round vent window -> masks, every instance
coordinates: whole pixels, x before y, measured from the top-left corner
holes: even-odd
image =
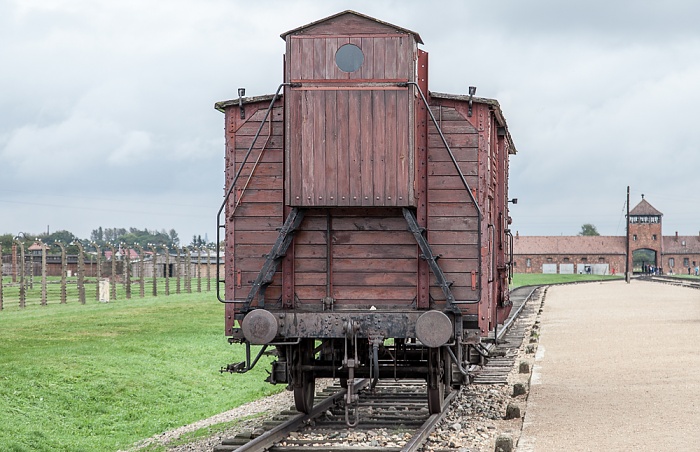
[[[338,49],[335,56],[335,60],[337,65],[342,71],[350,73],[359,69],[363,63],[364,59],[364,56],[361,49],[357,46],[353,44],[345,44]]]

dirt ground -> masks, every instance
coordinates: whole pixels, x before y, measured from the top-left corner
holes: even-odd
[[[572,451],[700,451],[700,290],[632,280],[631,285],[622,281],[549,287],[541,316],[541,330],[522,431],[517,450],[521,452]]]

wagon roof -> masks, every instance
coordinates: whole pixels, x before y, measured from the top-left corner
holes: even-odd
[[[502,111],[498,100],[473,96],[471,98],[472,102],[489,105],[494,112],[499,125],[505,128],[508,145],[510,154],[516,154],[517,150],[515,147],[507,125],[507,123]],[[430,96],[434,98],[453,100],[466,102],[470,101],[470,95],[459,95],[434,92],[429,92]]]
[[[273,93],[268,95],[265,95],[249,97],[243,97],[240,102],[245,105],[245,104],[249,104],[261,102],[265,102],[269,103],[274,97]],[[239,105],[239,99],[230,99],[232,100],[219,101],[214,104],[214,108],[220,112],[224,112],[226,108]],[[279,94],[279,99],[283,98],[283,94]]]
[[[353,15],[362,20],[371,22],[384,28],[387,28],[399,32],[413,35],[417,43],[424,44],[419,34],[415,32],[375,18],[351,10],[347,10],[342,12],[338,13],[291,30],[280,35],[285,40],[288,35],[295,34],[301,34],[308,31],[312,31],[320,25],[326,22],[332,21],[342,16]]]
[[[622,236],[516,236],[514,240],[514,254],[521,255],[598,255],[612,255],[626,254],[626,237]]]

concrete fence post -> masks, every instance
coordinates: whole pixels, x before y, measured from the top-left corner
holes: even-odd
[[[136,248],[139,255],[139,289],[140,297],[143,298],[145,297],[145,257],[144,248],[139,244],[135,242],[134,247]]]
[[[203,247],[200,247],[198,250],[197,265],[196,269],[197,275],[197,292],[201,294],[202,288],[202,263]]]
[[[17,236],[14,240],[19,246],[20,248],[19,262],[16,264],[18,268],[19,272],[19,307],[23,309],[26,305],[26,296],[25,273],[25,256],[24,243],[20,241]]]
[[[176,246],[176,254],[177,252],[176,259],[175,269],[176,277],[176,293],[179,294],[181,293],[181,255],[180,248]]]
[[[61,275],[60,304],[67,304],[67,265],[66,252],[64,244],[60,241],[56,241],[55,244],[60,248],[61,252]]]
[[[96,253],[96,271],[95,275],[96,295],[96,300],[100,302],[100,281],[102,277],[101,257],[102,251],[100,247],[97,243],[93,242],[93,246],[95,247]]]
[[[41,275],[42,279],[41,300],[41,305],[47,305],[47,246],[43,242],[39,241],[41,248]]]
[[[191,254],[189,248],[185,247],[183,248],[185,255],[185,289],[187,293],[192,293],[191,286],[191,281],[192,277],[191,272]]]
[[[164,252],[165,265],[164,267],[165,289],[165,295],[167,296],[170,294],[169,289],[170,272],[170,268],[169,257],[170,253],[169,249],[167,245],[162,245]]]
[[[207,245],[206,251],[207,249],[207,255],[206,253],[207,261],[207,292],[211,292],[211,266],[210,249]]]
[[[116,272],[117,274],[116,265],[116,251],[113,245],[111,243],[107,245],[110,249],[111,253],[111,266],[110,289],[110,300],[116,300],[116,296],[117,292],[116,287]]]
[[[125,250],[123,256],[123,260],[124,266],[123,270],[124,276],[124,282],[126,299],[131,299],[131,256],[130,249],[127,244],[121,243]]]
[[[152,279],[152,293],[155,298],[158,292],[157,289],[157,268],[156,264],[157,260],[157,247],[153,244],[149,244],[150,249],[153,253],[152,258],[152,268],[153,272]]]
[[[80,242],[74,242],[78,249],[78,273],[77,277],[78,297],[81,304],[86,304],[85,293],[85,272],[84,257],[85,259],[84,248]]]

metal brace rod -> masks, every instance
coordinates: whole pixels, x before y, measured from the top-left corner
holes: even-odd
[[[428,263],[440,286],[445,296],[447,302],[448,308],[452,308],[455,303],[455,299],[450,288],[452,283],[446,280],[444,273],[438,264],[435,256],[429,244],[423,234],[423,229],[419,226],[416,218],[412,211],[407,208],[402,208],[403,214],[408,224],[410,230],[413,234],[421,250],[422,256]]]

